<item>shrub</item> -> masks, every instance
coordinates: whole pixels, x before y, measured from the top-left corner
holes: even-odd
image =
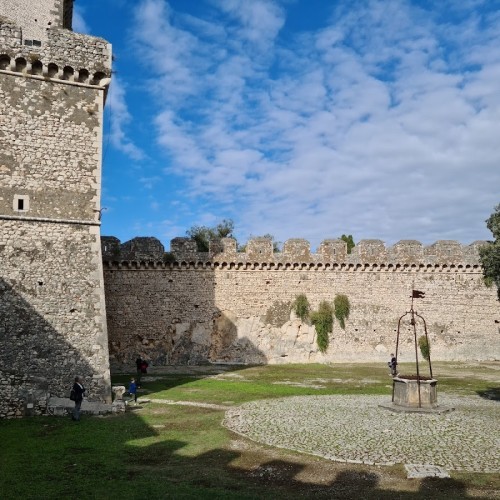
[[[335,316],[338,320],[341,328],[345,330],[345,320],[347,320],[349,316],[350,310],[350,305],[349,300],[347,296],[343,294],[340,294],[335,296],[334,303]]]
[[[428,361],[429,361],[430,357],[430,345],[426,336],[424,335],[423,335],[419,337],[418,342],[419,347],[423,358]]]
[[[314,325],[317,333],[317,343],[319,351],[323,353],[327,351],[329,343],[329,335],[333,329],[333,323],[334,319],[332,306],[326,301],[321,301],[318,311],[311,312],[311,321]]]
[[[296,298],[293,304],[293,308],[296,315],[299,318],[303,321],[305,321],[308,319],[310,310],[310,305],[306,295],[300,293]]]

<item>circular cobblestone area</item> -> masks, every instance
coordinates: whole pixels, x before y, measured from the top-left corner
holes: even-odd
[[[500,471],[500,403],[476,397],[451,397],[440,395],[439,400],[441,405],[452,406],[457,410],[444,414],[394,413],[377,405],[389,403],[387,396],[313,396],[254,401],[226,411],[223,426],[255,441],[269,445],[317,455],[332,460],[344,462],[384,465],[399,463],[426,464],[438,465],[451,470],[495,473]]]

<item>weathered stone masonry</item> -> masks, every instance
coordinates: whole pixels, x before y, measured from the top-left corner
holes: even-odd
[[[111,69],[111,46],[102,39],[76,34],[69,30],[72,2],[68,0],[0,0],[0,418],[45,412],[48,395],[67,396],[74,375],[84,375],[91,400],[110,401],[109,363],[100,242],[100,201],[102,118],[104,100]]]
[[[105,261],[105,280],[111,364],[117,367],[132,363],[138,353],[158,364],[215,362],[264,363],[350,361],[387,361],[388,354],[394,349],[398,319],[409,307],[412,287],[425,291],[425,298],[416,301],[416,309],[426,317],[432,347],[432,357],[437,360],[469,360],[500,359],[499,329],[500,312],[494,289],[485,287],[477,254],[478,242],[466,247],[452,241],[441,241],[426,247],[415,241],[403,241],[387,249],[379,240],[362,240],[348,256],[344,241],[328,240],[321,244],[316,255],[310,252],[309,243],[303,240],[288,240],[282,253],[273,253],[269,240],[253,240],[248,243],[246,253],[237,253],[235,240],[226,239],[208,254],[197,254],[194,241],[179,238],[172,241],[171,249],[178,261],[172,264],[148,261]],[[323,355],[317,349],[314,328],[295,318],[290,306],[297,294],[305,293],[314,309],[321,300],[333,301],[336,294],[347,294],[352,308],[345,332],[336,322],[328,352]],[[413,341],[408,332],[401,346],[399,359],[414,359]]]

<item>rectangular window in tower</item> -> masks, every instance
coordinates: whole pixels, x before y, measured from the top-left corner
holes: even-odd
[[[27,195],[16,195],[14,196],[13,205],[13,210],[16,212],[27,212],[29,209],[29,196]]]

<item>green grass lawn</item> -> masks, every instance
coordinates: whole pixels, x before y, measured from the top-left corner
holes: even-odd
[[[310,456],[263,446],[235,435],[221,426],[224,411],[188,406],[158,404],[155,399],[215,403],[233,406],[250,400],[301,395],[346,394],[390,394],[391,380],[385,367],[373,365],[316,365],[288,365],[233,368],[219,375],[201,373],[193,375],[151,373],[153,380],[144,382],[145,394],[152,402],[120,415],[101,417],[85,417],[77,424],[68,418],[42,417],[0,421],[0,499],[81,498],[103,499],[210,498],[448,498],[491,497],[500,490],[500,480],[490,474],[454,474],[451,480],[407,480],[401,467],[370,467],[336,463]],[[474,396],[494,388],[498,365],[463,365],[434,364],[440,391]],[[127,383],[130,375],[115,376],[113,383]],[[460,377],[465,370],[468,374],[466,380]]]

